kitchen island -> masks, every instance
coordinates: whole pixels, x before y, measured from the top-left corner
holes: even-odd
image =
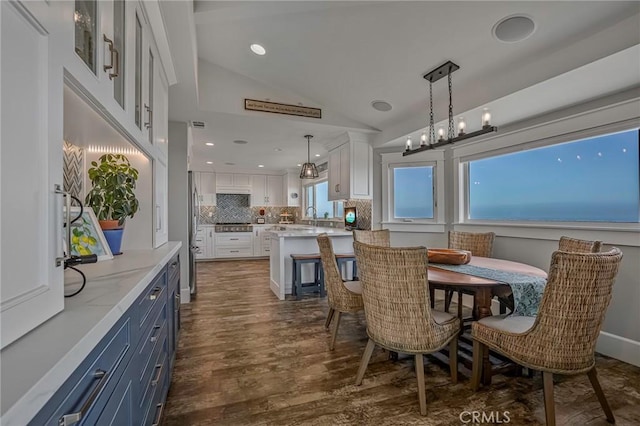
[[[333,242],[334,253],[353,253],[353,232],[338,228],[332,228],[305,226],[297,225],[293,227],[276,227],[266,230],[271,233],[270,246],[270,287],[273,292],[280,300],[284,300],[286,295],[292,293],[293,263],[290,254],[305,254],[320,253],[316,238],[320,233],[327,233]],[[307,282],[313,280],[313,265],[302,265],[302,281]]]

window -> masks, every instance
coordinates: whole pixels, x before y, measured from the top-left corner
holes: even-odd
[[[392,178],[393,218],[401,220],[406,219],[434,219],[434,192],[433,177],[434,167],[421,165],[415,166],[398,166],[392,166]]]
[[[305,186],[306,198],[306,206],[309,210],[305,212],[305,216],[310,217],[313,215],[309,207],[315,207],[317,216],[317,218],[338,218],[343,217],[344,213],[343,204],[342,200],[338,202],[328,201],[328,181],[324,181]]]
[[[483,220],[585,222],[605,222],[638,223],[640,202],[639,174],[639,130],[634,130],[611,134],[468,162],[468,218]]]

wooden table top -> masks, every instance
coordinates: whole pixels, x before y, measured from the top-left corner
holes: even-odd
[[[430,264],[428,271],[428,279],[429,283],[453,286],[493,286],[501,283],[493,280],[443,269],[438,268]],[[500,259],[472,256],[469,265],[535,276],[546,278],[548,274],[541,269],[527,264]]]

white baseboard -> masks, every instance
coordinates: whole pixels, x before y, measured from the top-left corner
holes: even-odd
[[[596,351],[602,354],[622,361],[636,366],[640,367],[640,342],[605,332],[601,332],[596,345]]]
[[[180,288],[180,294],[181,300],[180,298],[181,304],[185,303],[189,303],[191,299],[190,289],[188,288]]]

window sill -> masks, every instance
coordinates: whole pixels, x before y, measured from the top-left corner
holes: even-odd
[[[436,223],[414,222],[395,222],[383,221],[381,223],[385,229],[388,229],[393,232],[422,232],[441,233],[445,231],[445,223]]]

